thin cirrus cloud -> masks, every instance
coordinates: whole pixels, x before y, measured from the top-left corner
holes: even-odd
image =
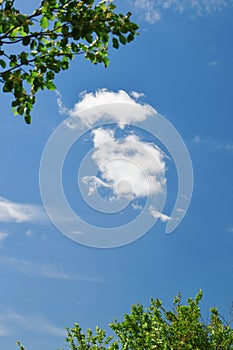
[[[34,276],[38,277],[38,276],[51,279],[64,280],[78,280],[90,282],[99,282],[100,280],[88,276],[80,275],[76,273],[66,272],[61,265],[57,265],[49,263],[36,263],[31,261],[9,257],[1,255],[0,258],[0,264],[14,269],[26,275]]]
[[[230,0],[131,0],[132,6],[135,10],[140,15],[142,19],[152,24],[157,22],[161,19],[162,13],[166,10],[172,9],[178,13],[182,13],[185,11],[190,11],[194,12],[198,15],[200,15],[221,9],[228,6],[232,6],[233,2]]]
[[[209,64],[209,67],[213,68],[219,65],[219,62],[214,59],[210,61],[209,60],[208,66]]]
[[[6,309],[0,313],[0,337],[7,336],[12,336],[17,335],[24,330],[39,334],[45,334],[53,336],[61,337],[65,337],[65,330],[53,324],[44,316],[40,314],[34,315],[27,315],[16,312],[11,309]]]
[[[9,235],[7,232],[1,231],[0,232],[0,242],[4,241]]]
[[[200,135],[196,135],[192,138],[191,143],[197,146],[201,146],[205,145],[206,146],[214,151],[218,151],[233,152],[233,143],[229,142],[223,142],[219,140],[209,138],[205,138],[198,136]]]
[[[223,144],[219,144],[215,147],[218,149],[221,150],[230,151],[228,152],[233,152],[233,143],[221,143]]]
[[[47,219],[45,212],[41,206],[29,204],[19,203],[11,201],[5,198],[0,196],[0,222],[4,222],[29,223],[42,223],[46,221]]]

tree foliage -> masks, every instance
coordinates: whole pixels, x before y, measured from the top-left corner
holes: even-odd
[[[76,323],[73,328],[67,328],[67,336],[66,340],[71,350],[115,350],[119,349],[126,350],[207,350],[233,350],[233,330],[230,325],[230,322],[227,323],[220,315],[216,308],[210,308],[210,318],[206,323],[202,320],[200,307],[199,304],[202,296],[201,290],[194,299],[189,298],[186,306],[182,304],[180,295],[175,297],[172,310],[167,311],[163,306],[161,301],[157,299],[151,299],[151,303],[149,307],[145,309],[141,304],[133,305],[130,314],[125,314],[123,322],[114,321],[109,327],[115,332],[115,337],[106,335],[106,331],[97,327],[94,334],[89,328],[86,333],[83,333],[80,326]],[[19,342],[20,350],[26,350]]]
[[[0,70],[0,80],[3,85],[3,92],[13,93],[14,99],[11,103],[15,113],[24,116],[26,123],[31,123],[31,112],[36,100],[36,93],[40,90],[48,89],[52,90],[56,89],[54,82],[55,77],[60,71],[67,70],[75,56],[82,54],[94,64],[103,63],[106,68],[109,62],[109,47],[119,48],[120,44],[124,45],[134,40],[138,26],[130,20],[131,13],[124,15],[115,11],[116,7],[111,0],[104,0],[95,5],[95,0],[43,0],[38,8],[34,10],[32,14],[24,14],[14,7],[15,0],[0,0]]]

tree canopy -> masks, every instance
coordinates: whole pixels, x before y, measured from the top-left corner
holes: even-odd
[[[149,307],[145,309],[141,304],[133,305],[130,314],[125,314],[123,322],[114,321],[110,326],[116,337],[106,335],[106,331],[97,327],[94,334],[89,328],[86,333],[83,333],[80,326],[76,323],[73,328],[67,328],[67,336],[66,340],[71,350],[115,350],[119,349],[126,350],[216,350],[229,350],[233,349],[233,330],[230,325],[231,321],[227,322],[220,315],[217,308],[210,308],[210,319],[206,322],[203,321],[199,304],[202,297],[201,290],[194,299],[189,298],[186,305],[182,305],[180,294],[174,298],[172,310],[166,310],[160,300],[156,299],[151,299],[151,303]],[[19,343],[20,350],[26,349]]]
[[[36,100],[36,93],[40,90],[48,89],[52,90],[56,89],[54,79],[59,72],[68,69],[75,56],[82,54],[94,64],[103,63],[106,68],[109,63],[109,46],[118,49],[120,45],[124,45],[133,41],[137,33],[138,25],[131,21],[131,13],[129,12],[125,15],[116,12],[116,7],[111,0],[104,0],[96,4],[94,0],[43,0],[38,8],[30,14],[21,13],[14,5],[15,0],[0,0],[0,81],[3,85],[3,92],[13,94],[12,106],[14,113],[24,116],[26,123],[31,123],[31,112]]]

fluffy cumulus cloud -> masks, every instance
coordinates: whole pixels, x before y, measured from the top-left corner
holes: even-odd
[[[146,142],[136,135],[135,129],[128,130],[125,126],[140,123],[143,129],[143,123],[149,119],[158,117],[156,110],[151,106],[141,101],[145,94],[133,91],[129,94],[122,90],[115,92],[109,91],[105,89],[101,89],[94,93],[83,93],[80,97],[80,101],[76,103],[72,109],[67,109],[62,103],[61,96],[58,96],[58,102],[61,112],[66,114],[70,117],[65,122],[66,127],[70,129],[81,128],[89,128],[92,132],[93,149],[92,152],[92,161],[97,167],[97,172],[93,173],[82,174],[81,178],[82,182],[86,187],[88,196],[95,195],[99,188],[107,200],[123,199],[137,201],[149,196],[159,198],[164,195],[166,186],[166,156],[162,150],[155,144],[151,142]],[[115,129],[105,125],[109,123],[116,123],[120,129]],[[141,202],[135,206],[130,206],[135,210],[141,209]],[[162,216],[158,217],[163,220]]]
[[[149,116],[154,115],[156,112],[149,104],[142,104],[136,101],[144,95],[137,92],[132,92],[131,96],[122,90],[115,92],[109,91],[105,89],[101,89],[94,93],[82,93],[80,96],[81,100],[75,104],[74,108],[69,110],[62,104],[61,95],[58,96],[58,103],[60,112],[69,115],[72,120],[67,121],[67,126],[71,128],[80,127],[80,123],[89,127],[93,126],[96,121],[103,120],[117,123],[120,126],[134,122],[142,122]],[[119,104],[124,104],[124,110]]]
[[[132,134],[120,139],[115,138],[113,130],[99,128],[92,131],[94,148],[92,158],[100,171],[101,177],[93,176],[84,177],[83,182],[89,186],[89,194],[92,194],[96,188],[101,186],[110,188],[115,197],[138,198],[157,194],[163,192],[166,181],[165,173],[166,169],[165,158],[163,151],[154,144],[141,141],[138,136]]]
[[[132,5],[137,12],[141,14],[141,17],[145,20],[150,23],[154,23],[160,20],[162,12],[165,10],[172,9],[181,13],[187,10],[192,10],[199,15],[220,9],[228,6],[232,6],[233,2],[232,0],[131,0]]]
[[[42,222],[46,220],[46,216],[44,211],[42,207],[34,205],[29,204],[25,204],[13,202],[5,198],[1,197],[0,198],[0,222],[15,222],[19,223],[30,222],[38,222],[36,223]]]

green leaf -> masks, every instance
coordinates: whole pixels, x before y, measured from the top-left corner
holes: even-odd
[[[46,83],[47,88],[50,90],[56,90],[56,87],[54,83],[50,81]]]
[[[30,37],[26,36],[25,36],[22,41],[22,43],[25,47],[26,46],[30,44]]]
[[[73,27],[73,28],[71,33],[74,40],[79,40],[80,38],[80,31],[78,26],[77,26]]]
[[[23,115],[25,107],[24,109],[24,105],[23,107],[22,105],[17,108],[17,113],[21,115]]]
[[[3,87],[3,92],[11,92],[12,91],[12,87],[10,86],[11,85],[6,83]]]
[[[49,25],[49,21],[48,21],[47,17],[43,16],[40,21],[40,24],[43,29],[47,29]]]
[[[85,38],[86,38],[87,42],[91,44],[93,42],[93,38],[91,34],[87,34]]]
[[[116,49],[120,48],[119,47],[119,43],[117,39],[115,38],[112,39],[113,47]]]
[[[36,40],[33,39],[30,43],[30,49],[33,50],[36,46]]]
[[[0,65],[3,69],[6,68],[6,62],[4,60],[0,59]]]
[[[134,35],[131,33],[130,33],[127,38],[127,42],[129,43],[134,40]]]
[[[65,49],[68,43],[68,38],[66,37],[60,40],[60,45],[63,49],[63,46]]]
[[[27,115],[24,117],[26,124],[31,124],[32,120],[31,116],[29,115]]]
[[[61,69],[63,70],[67,70],[69,67],[69,62],[67,61],[62,61],[61,64]]]
[[[56,21],[54,24],[54,29],[57,31],[55,32],[59,32],[58,33],[62,31],[62,23],[60,21]]]
[[[16,18],[16,19],[20,25],[25,24],[23,23],[27,20],[27,16],[22,14],[19,14]]]
[[[124,45],[127,43],[127,38],[126,40],[125,36],[121,35],[119,37],[120,42]]]
[[[71,48],[74,53],[77,53],[79,50],[78,45],[73,42],[71,44]]]
[[[96,55],[92,52],[88,52],[86,55],[86,56],[92,63],[96,62]]]
[[[17,107],[20,103],[20,101],[18,100],[14,100],[13,102],[12,100],[11,106],[13,107]]]
[[[125,34],[129,31],[128,30],[127,26],[123,26],[120,30],[120,31]]]
[[[49,70],[46,74],[46,79],[50,81],[54,79],[55,77],[55,76],[54,72],[50,71]]]

